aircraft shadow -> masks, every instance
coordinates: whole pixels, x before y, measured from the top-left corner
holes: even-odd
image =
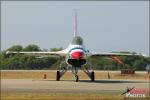
[[[90,83],[148,83],[148,81],[144,81],[132,80],[117,80],[107,79],[104,79],[100,80],[96,80],[93,82],[92,82],[89,80],[80,80],[77,82]],[[58,82],[62,82],[60,81],[65,82],[75,82],[75,80],[61,80]],[[45,79],[47,80],[41,79],[43,80],[32,80],[35,81],[55,81],[57,80],[53,80]]]
[[[107,79],[109,80],[105,79],[107,80],[96,80],[93,82],[92,82],[89,80],[81,80],[78,82],[82,82],[95,83],[149,83],[145,81],[139,81],[125,80],[111,80]]]

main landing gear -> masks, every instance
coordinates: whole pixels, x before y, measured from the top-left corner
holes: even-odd
[[[88,75],[91,80],[91,82],[94,82],[95,80],[95,75],[94,71],[89,72],[91,71],[88,70],[86,69],[82,70]],[[62,70],[64,71],[59,70],[58,72],[57,70],[56,77],[56,81],[60,81],[60,78],[65,74],[67,70]],[[77,83],[79,81],[79,77],[77,73],[79,71],[75,70],[72,70],[73,74],[74,74],[75,80]]]
[[[75,80],[77,83],[79,81],[79,77],[77,73],[78,73],[78,68],[81,68],[83,71],[84,72],[88,75],[92,82],[96,81],[95,80],[95,74],[93,70],[88,70],[90,69],[84,66],[80,67],[76,67],[72,66],[72,73],[74,74]],[[60,78],[66,73],[69,68],[68,67],[65,63],[66,62],[62,62],[60,66],[60,68],[56,73],[56,81],[60,81]]]
[[[56,73],[56,81],[60,81],[60,78],[67,72],[68,68],[68,67],[65,62],[63,62],[60,64],[60,68]]]
[[[91,80],[93,83],[95,80],[95,74],[93,70],[89,70],[88,68],[84,66],[82,70],[83,70],[83,73],[84,71]]]
[[[63,71],[57,71],[56,74],[56,81],[60,81],[60,78],[65,74],[67,70]]]
[[[95,80],[95,75],[94,71],[90,72],[85,72],[89,77],[91,80],[91,82],[94,82]],[[56,81],[60,81],[60,79],[64,73],[64,72],[57,71],[56,76]],[[78,73],[74,74],[75,78],[75,81],[78,82],[79,80],[79,76],[76,74]]]
[[[91,81],[94,82],[95,80],[95,73],[93,72],[91,72]]]
[[[56,76],[56,81],[59,81],[60,79],[60,71],[57,71]]]
[[[57,70],[56,77],[56,81],[60,81],[60,79],[62,76],[63,75],[62,72],[58,71]],[[79,80],[79,76],[76,74],[74,75],[75,77],[76,82],[80,81]]]

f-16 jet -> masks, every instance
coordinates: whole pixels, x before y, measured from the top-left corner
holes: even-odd
[[[79,36],[77,29],[77,12],[75,9],[74,20],[74,34],[73,38],[71,42],[67,48],[63,50],[55,52],[23,52],[7,51],[7,53],[17,53],[27,55],[33,56],[41,58],[46,57],[51,57],[56,56],[64,58],[64,62],[63,60],[60,64],[59,70],[58,68],[56,75],[56,80],[59,81],[62,76],[67,72],[67,70],[71,68],[72,69],[72,73],[74,74],[76,82],[78,82],[79,81],[78,70],[79,69],[83,70],[88,76],[91,80],[91,81],[95,81],[95,76],[94,71],[91,64],[90,63],[89,59],[92,57],[99,56],[111,58],[121,64],[124,64],[120,59],[115,56],[131,56],[138,55],[140,56],[141,54],[122,53],[117,52],[111,53],[103,53],[91,52],[87,49],[85,47],[83,43],[83,39]]]

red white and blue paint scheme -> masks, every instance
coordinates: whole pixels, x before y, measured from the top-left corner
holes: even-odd
[[[87,66],[91,64],[87,64],[90,63],[88,59],[91,57],[98,56],[106,57],[111,58],[121,64],[124,64],[120,59],[115,56],[129,56],[138,55],[140,56],[142,54],[138,54],[122,53],[103,53],[89,52],[89,50],[85,48],[84,43],[83,45],[83,40],[79,35],[78,37],[77,26],[77,13],[75,9],[74,24],[74,35],[73,39],[70,44],[66,49],[60,51],[54,52],[21,52],[7,51],[7,53],[20,53],[22,54],[29,55],[41,58],[45,57],[56,56],[64,58],[64,61],[61,62],[60,67],[57,72],[56,76],[56,80],[59,81],[62,76],[66,73],[69,68],[71,68],[74,75],[76,79],[76,82],[78,82],[79,78],[78,74],[77,76],[78,70],[79,68],[85,72],[89,77],[92,80],[90,81],[95,81],[95,77],[94,72],[92,69],[92,66]]]

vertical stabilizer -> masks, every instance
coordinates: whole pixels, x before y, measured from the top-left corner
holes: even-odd
[[[74,36],[75,38],[78,34],[77,29],[77,10],[75,8],[74,13]]]

